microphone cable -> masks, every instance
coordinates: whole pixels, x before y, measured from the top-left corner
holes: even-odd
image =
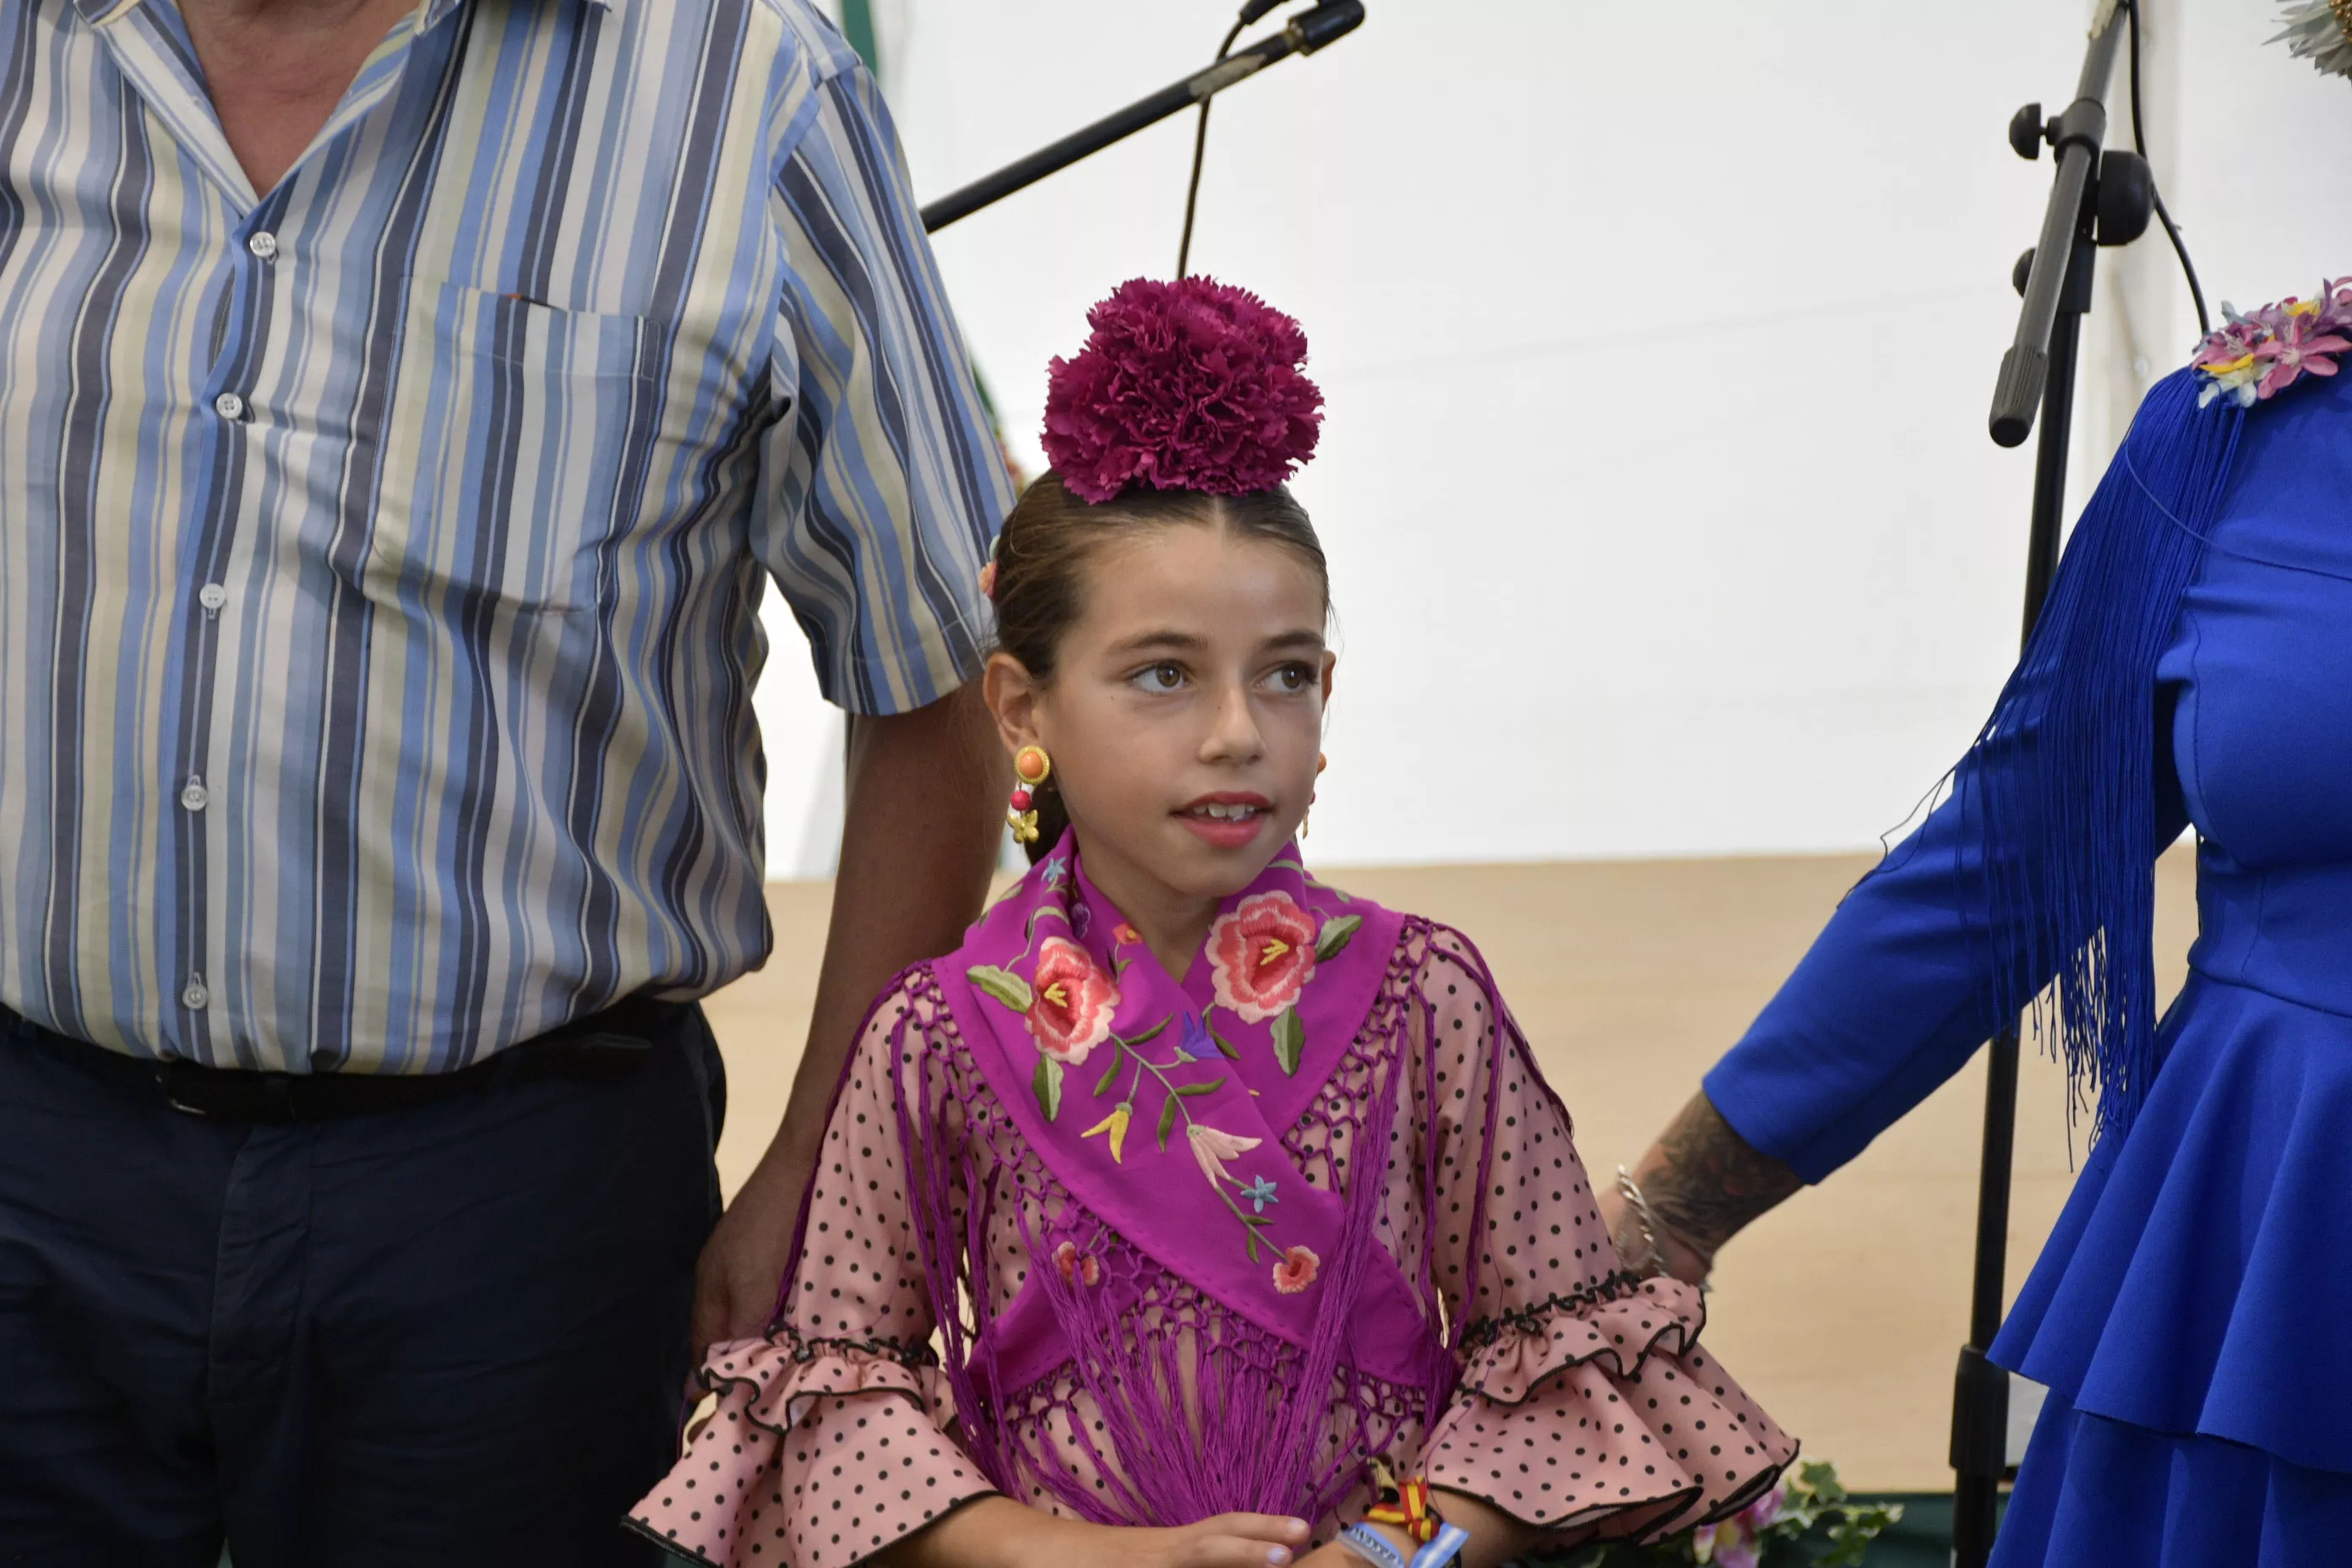
[[[2200,281],[2179,229],[2166,206],[2149,163],[2152,206],[2179,259],[2195,306],[2200,339],[2210,332],[2210,318]],[[2127,12],[2129,55],[2129,90],[2135,150],[2145,164],[2149,162],[2141,107],[2141,35],[2138,0],[2121,0]],[[1189,237],[1190,218],[1188,209],[1187,231]]]
[[[1205,99],[1201,102],[1186,199],[1176,278],[1181,279],[1188,275],[1189,253],[1195,224],[1198,191],[1201,184],[1212,100]],[[1247,0],[1219,47],[1214,60],[1222,61],[1228,57],[1243,30],[1282,4],[1284,0]]]

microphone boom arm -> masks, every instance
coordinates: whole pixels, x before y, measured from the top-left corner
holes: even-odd
[[[1365,13],[1360,0],[1325,0],[1294,18],[1281,30],[922,207],[920,216],[926,231],[933,233],[1149,126],[1201,102],[1290,56],[1313,54],[1361,25]]]

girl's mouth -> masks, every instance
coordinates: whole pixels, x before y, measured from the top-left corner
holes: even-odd
[[[1255,838],[1271,814],[1272,803],[1256,795],[1222,794],[1200,797],[1175,814],[1189,830],[1216,847],[1230,849],[1244,847]]]

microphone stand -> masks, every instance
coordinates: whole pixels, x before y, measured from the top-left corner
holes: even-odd
[[[2003,357],[1989,423],[1991,436],[2002,447],[2021,446],[2041,415],[2025,582],[2022,633],[2030,640],[2057,568],[2081,319],[2091,309],[2096,247],[2126,244],[2146,229],[2153,205],[2153,184],[2146,162],[2128,151],[2101,151],[2108,117],[2103,101],[2134,0],[2121,0],[2090,40],[2074,103],[2044,126],[2039,104],[2027,104],[2011,121],[2009,139],[2020,156],[2034,160],[2045,141],[2056,150],[2057,173],[2037,246],[2020,258],[2013,279],[2023,300],[2016,338]],[[1956,1479],[1953,1526],[1954,1568],[1983,1568],[1991,1552],[2007,1461],[2008,1374],[1986,1357],[2001,1322],[2021,1044],[2014,1024],[1990,1041],[1969,1341],[1959,1354],[1949,1450]]]
[[[1290,56],[1313,54],[1360,26],[1365,18],[1361,0],[1323,0],[1277,32],[921,208],[925,230],[935,232],[1152,124],[1195,105]]]

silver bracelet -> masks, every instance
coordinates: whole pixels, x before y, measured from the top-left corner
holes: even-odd
[[[1660,1226],[1654,1212],[1628,1168],[1622,1164],[1617,1167],[1616,1187],[1634,1215],[1646,1255],[1627,1261],[1635,1271],[1655,1274],[1666,1272],[1667,1262],[1658,1239]]]
[[[1635,1271],[1656,1275],[1669,1273],[1668,1264],[1658,1238],[1664,1227],[1629,1170],[1622,1164],[1617,1167],[1617,1189],[1633,1213],[1645,1249],[1645,1257],[1626,1260]],[[1697,1287],[1702,1293],[1711,1292],[1711,1282],[1703,1279]]]

